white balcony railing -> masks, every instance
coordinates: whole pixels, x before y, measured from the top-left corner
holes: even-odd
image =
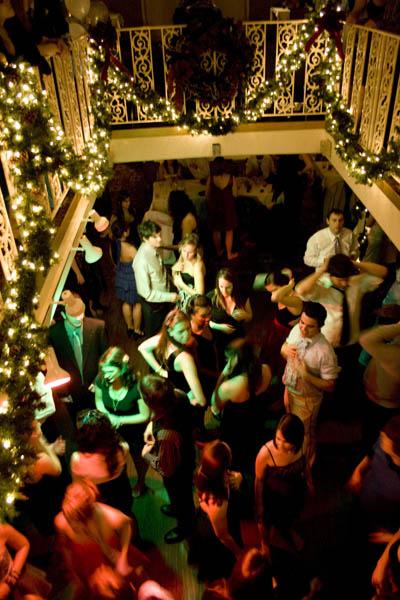
[[[383,149],[389,149],[389,143],[391,139],[398,139],[399,135],[395,128],[400,127],[400,56],[399,52],[400,36],[358,26],[345,26],[345,59],[343,69],[341,87],[341,93],[344,102],[350,109],[354,119],[354,133],[359,134],[361,145],[366,149],[378,155]]]
[[[393,137],[397,137],[396,129],[400,124],[399,45],[400,37],[380,31],[357,26],[345,26],[345,51],[341,87],[344,102],[353,114],[355,122],[354,132],[360,134],[360,141],[365,148],[377,154],[384,148],[388,148],[388,142]],[[154,90],[165,99],[172,100],[167,84],[167,59],[172,37],[181,31],[181,27],[159,27],[122,28],[118,32],[118,52],[121,62],[144,91]],[[301,118],[324,116],[325,109],[318,93],[313,77],[326,46],[327,36],[321,35],[304,59],[303,65],[291,78],[290,84],[263,114],[263,119]],[[250,95],[264,80],[274,78],[277,66],[298,35],[302,21],[258,21],[244,23],[246,33],[255,49],[255,71],[248,89]],[[114,127],[141,126],[155,122],[149,113],[115,93],[110,98],[112,113],[112,123]],[[202,118],[227,116],[235,109],[234,100],[229,106],[211,107],[206,103],[196,102],[195,110]],[[209,64],[215,64],[216,60],[211,60]]]
[[[136,83],[145,91],[154,90],[162,97],[168,100],[174,100],[167,84],[168,67],[167,62],[172,38],[182,32],[182,26],[161,27],[121,28],[118,32],[118,52],[120,61],[132,75]],[[255,50],[255,68],[248,90],[248,94],[256,92],[261,82],[274,78],[277,66],[298,35],[300,28],[304,21],[258,21],[244,23],[245,31]],[[263,115],[265,118],[276,117],[312,116],[324,114],[324,108],[318,96],[312,77],[326,46],[326,37],[320,37],[307,56],[302,69],[292,76],[291,83]],[[128,102],[116,93],[110,97],[112,112],[112,122],[114,126],[141,125],[156,121],[138,105]],[[228,116],[236,108],[234,99],[229,105],[212,107],[206,102],[195,101],[195,112],[202,118]],[[213,69],[217,68],[216,52],[204,56]],[[186,100],[182,109],[186,110]]]

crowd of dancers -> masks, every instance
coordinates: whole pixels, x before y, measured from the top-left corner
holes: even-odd
[[[353,473],[347,486],[359,499],[357,541],[363,550],[366,589],[372,576],[378,598],[390,598],[397,586],[400,485],[397,481],[400,462],[400,352],[399,269],[360,260],[358,243],[344,226],[343,211],[334,208],[328,215],[327,227],[310,237],[305,254],[305,277],[295,283],[295,265],[279,266],[255,277],[254,288],[265,293],[265,311],[273,314],[255,340],[248,335],[253,319],[252,294],[239,280],[231,235],[235,228],[234,178],[218,166],[208,185],[211,236],[216,256],[209,262],[203,254],[194,212],[187,212],[174,229],[176,261],[169,271],[162,259],[161,225],[146,219],[137,228],[125,193],[119,199],[119,210],[110,227],[115,266],[115,297],[120,301],[128,338],[134,339],[150,373],[142,375],[124,348],[125,341],[110,347],[104,321],[85,315],[85,304],[76,292],[63,293],[61,316],[50,326],[49,339],[63,368],[71,375],[71,383],[54,394],[54,413],[49,417],[38,412],[31,443],[38,456],[22,492],[15,522],[1,527],[2,547],[0,597],[44,598],[52,595],[46,572],[26,563],[30,542],[33,559],[42,557],[46,571],[48,542],[61,564],[74,599],[129,598],[173,599],[172,592],[161,587],[140,533],[142,524],[135,516],[134,498],[147,493],[146,477],[150,467],[160,474],[170,502],[161,506],[162,514],[176,519],[176,525],[163,536],[166,544],[185,543],[188,561],[198,567],[198,579],[204,583],[204,598],[288,598],[331,597],[304,560],[301,515],[314,491],[313,470],[318,455],[317,432],[319,410],[324,396],[340,421],[357,417],[362,424],[362,447],[369,451]],[[255,524],[257,543],[250,548],[244,541],[241,523],[245,519]],[[376,554],[364,535],[373,534],[375,542],[388,543]],[[212,287],[207,273],[221,261]],[[133,459],[136,478],[128,477]]]

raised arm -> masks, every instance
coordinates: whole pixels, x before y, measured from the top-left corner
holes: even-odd
[[[381,367],[394,378],[400,380],[400,349],[399,344],[393,344],[389,343],[395,338],[400,337],[400,322],[396,323],[398,324],[377,326],[363,332],[360,336],[359,341],[362,347],[373,357],[379,361]]]
[[[376,263],[360,261],[361,262],[353,261],[354,265],[359,269],[361,273],[365,273],[376,277],[384,279],[387,275],[388,271],[387,267],[380,265]]]
[[[326,268],[327,262],[325,262],[321,267],[317,268],[315,272],[311,274],[299,282],[296,287],[296,291],[301,298],[306,297],[312,293],[318,281],[322,274],[326,272]]]
[[[147,363],[153,370],[157,374],[165,378],[168,378],[168,373],[162,366],[155,357],[154,352],[158,344],[160,337],[159,333],[158,334],[144,341],[138,346],[138,350],[141,354]]]
[[[293,293],[295,283],[293,278],[287,285],[281,287],[275,291],[271,295],[271,302],[276,303],[282,304],[288,308],[290,312],[294,315],[298,315],[302,312],[303,302],[297,295]]]
[[[389,563],[390,549],[393,544],[400,539],[400,528],[391,538],[377,562],[371,578],[372,585],[375,587],[378,593],[381,592],[382,587],[387,576],[387,571]]]

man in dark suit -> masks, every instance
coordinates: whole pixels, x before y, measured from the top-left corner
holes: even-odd
[[[85,306],[80,297],[75,293],[65,290],[62,295],[61,304],[65,304],[65,312],[62,313],[63,319],[53,324],[49,329],[49,343],[54,349],[60,366],[68,372],[71,377],[71,381],[57,391],[57,397],[55,398],[57,427],[64,436],[70,438],[73,434],[74,427],[70,425],[75,422],[76,413],[83,409],[94,407],[94,395],[90,388],[95,379],[98,372],[98,361],[108,346],[104,321],[84,316]],[[64,408],[68,406],[68,412]],[[67,418],[70,422],[66,423]]]

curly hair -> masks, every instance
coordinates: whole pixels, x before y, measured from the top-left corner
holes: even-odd
[[[95,453],[99,453],[103,455],[109,472],[112,476],[117,470],[119,465],[119,454],[121,450],[122,439],[112,425],[107,415],[96,409],[88,409],[79,412],[76,420],[77,430],[76,440],[78,452],[86,453],[90,454]]]

